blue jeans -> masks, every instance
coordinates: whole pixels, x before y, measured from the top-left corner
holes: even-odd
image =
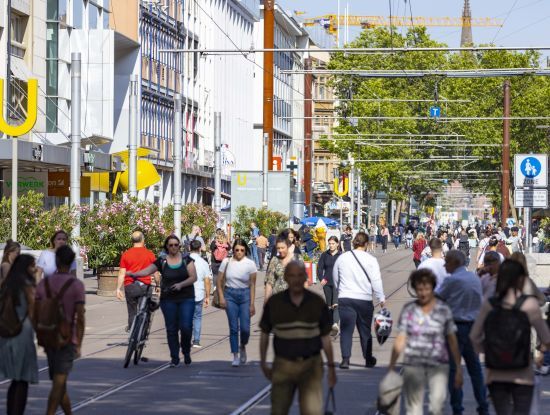
[[[170,355],[173,362],[179,362],[179,352],[180,344],[183,355],[190,354],[194,310],[195,306],[194,298],[180,300],[161,300],[160,305],[165,321],[168,345],[170,350]],[[179,337],[179,333],[181,333],[181,342]]]
[[[456,322],[457,330],[456,334],[459,348],[461,354],[464,359],[468,373],[471,379],[472,387],[478,406],[476,411],[480,414],[489,414],[489,408],[483,374],[478,355],[475,352],[469,338],[470,331],[474,322]],[[450,368],[448,390],[449,388],[451,406],[454,414],[462,414],[464,410],[462,405],[463,399],[463,393],[462,389],[454,389],[454,379],[456,371],[456,367],[451,356],[450,361]]]
[[[257,268],[261,267],[260,266],[259,261],[258,250],[257,246],[255,242],[254,242],[250,245],[251,249],[251,253],[252,259],[255,263]]]
[[[239,330],[240,332],[240,344],[243,346],[247,345],[250,335],[250,288],[238,289],[226,287],[225,291],[226,309],[230,332],[230,345],[232,353],[238,353],[239,349]]]
[[[195,306],[193,318],[193,342],[200,345],[201,328],[202,322],[202,318],[203,304],[204,300],[194,302]]]

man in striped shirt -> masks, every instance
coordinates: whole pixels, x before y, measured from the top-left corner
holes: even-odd
[[[321,355],[321,348],[326,355],[328,370],[328,383],[331,388],[337,383],[330,334],[331,328],[327,306],[320,296],[305,289],[304,284],[307,279],[307,275],[303,263],[292,261],[286,267],[284,277],[289,289],[271,296],[264,307],[263,315],[260,323],[261,333],[260,347],[261,367],[264,374],[272,383],[271,401],[272,405],[272,414],[287,414],[293,401],[294,392],[297,388],[299,393],[300,412],[304,414],[322,414],[322,391],[323,363]],[[267,365],[266,360],[270,333],[274,333],[274,343],[275,359],[271,368]]]

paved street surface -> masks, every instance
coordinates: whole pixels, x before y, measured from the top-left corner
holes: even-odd
[[[259,333],[257,324],[261,315],[253,317],[252,337],[248,349],[249,362],[245,367],[231,368],[227,323],[224,311],[208,308],[203,320],[202,349],[193,349],[191,367],[168,368],[169,356],[161,311],[156,313],[150,339],[144,354],[150,361],[123,370],[122,362],[125,351],[126,305],[114,299],[95,296],[97,281],[90,277],[87,281],[87,326],[82,358],[75,362],[74,370],[70,376],[69,391],[75,412],[86,414],[213,414],[228,414],[246,406],[251,414],[269,414],[268,382],[264,379],[259,368]],[[364,368],[357,336],[354,342],[351,371],[338,371],[338,383],[336,391],[337,409],[340,414],[374,414],[378,383],[387,370],[393,338],[380,348],[375,341],[375,355],[378,359],[378,366],[372,370]],[[397,251],[390,250],[385,255],[377,254],[381,264],[385,291],[388,298],[387,304],[396,320],[404,303],[410,300],[406,288],[406,280],[413,267],[411,251],[401,249]],[[40,384],[30,386],[27,414],[43,414],[50,386],[44,354],[39,352]],[[468,377],[465,378],[465,414],[474,414],[476,407]],[[550,413],[550,378],[543,378],[543,413]],[[260,311],[263,301],[263,278],[259,278],[256,308]],[[0,382],[0,407],[4,409],[8,382]],[[334,341],[336,360],[340,360],[339,341]],[[295,405],[292,414],[300,413]],[[321,292],[320,287],[313,287],[316,291]]]

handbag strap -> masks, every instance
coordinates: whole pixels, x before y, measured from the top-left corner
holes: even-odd
[[[228,258],[228,261],[223,273],[222,277],[223,285],[222,290],[225,290],[225,285],[226,287],[227,283],[226,277],[228,268],[231,261],[231,258]]]
[[[351,252],[357,262],[360,266],[368,280],[371,285],[371,289],[372,287],[372,283],[370,278],[366,270],[363,266],[363,265],[359,260],[353,250]]]
[[[336,411],[336,406],[335,399],[334,388],[329,388],[326,400],[325,401],[325,405],[324,412],[327,413],[329,409],[329,405],[330,406],[333,413],[337,412]]]

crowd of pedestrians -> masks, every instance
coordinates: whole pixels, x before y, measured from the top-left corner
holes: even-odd
[[[318,255],[317,274],[325,299],[310,290],[302,252],[309,256],[319,243],[316,231],[274,230],[266,237],[253,221],[245,240],[238,235],[231,241],[220,228],[207,244],[198,225],[181,240],[175,234],[167,237],[159,255],[147,248],[143,232],[135,231],[129,238],[129,249],[122,253],[116,291],[117,298],[126,301],[129,331],[135,318],[140,299],[159,289],[171,367],[179,367],[181,355],[186,366],[192,363],[190,350],[201,347],[202,311],[212,305],[226,311],[232,367],[246,365],[252,318],[255,314],[257,273],[265,268],[263,307],[260,322],[260,363],[263,374],[272,382],[272,414],[287,414],[297,391],[301,413],[320,414],[323,409],[323,371],[327,368],[329,389],[336,387],[336,366],[332,343],[339,339],[341,357],[339,368],[346,371],[352,364],[353,335],[357,328],[361,348],[362,366],[373,369],[378,363],[373,351],[373,320],[380,345],[390,335],[391,325],[378,258],[373,255],[380,240],[384,254],[390,241],[397,251],[403,242],[411,250],[416,270],[408,277],[415,299],[404,306],[396,323],[396,335],[389,364],[390,373],[399,367],[406,414],[423,414],[424,393],[427,385],[430,414],[442,414],[448,398],[452,414],[470,413],[464,406],[462,360],[469,375],[478,414],[489,414],[490,401],[497,414],[527,414],[533,398],[535,358],[532,353],[531,327],[537,332],[537,347],[544,352],[550,345],[550,333],[539,309],[546,300],[529,277],[519,230],[511,228],[508,236],[501,227],[481,229],[444,228],[437,231],[433,224],[414,232],[401,226],[370,226],[368,233],[347,228],[340,237],[328,236],[325,250]],[[67,244],[68,234],[60,230],[51,237],[51,245],[36,262],[32,256],[21,253],[20,244],[8,240],[0,266],[0,317],[7,315],[5,304],[13,304],[12,320],[22,325],[13,336],[8,333],[9,318],[0,323],[0,375],[11,380],[7,400],[8,414],[23,414],[29,385],[38,382],[36,339],[46,352],[52,386],[46,413],[54,414],[60,406],[65,413],[72,411],[66,383],[74,361],[79,356],[84,335],[85,286],[75,276],[75,255]],[[52,341],[51,325],[45,321],[46,310],[60,302],[65,313]],[[477,255],[469,268],[472,236],[478,243]],[[274,361],[270,365],[267,361],[270,335],[273,335]],[[377,305],[386,324],[382,331],[375,315]]]

